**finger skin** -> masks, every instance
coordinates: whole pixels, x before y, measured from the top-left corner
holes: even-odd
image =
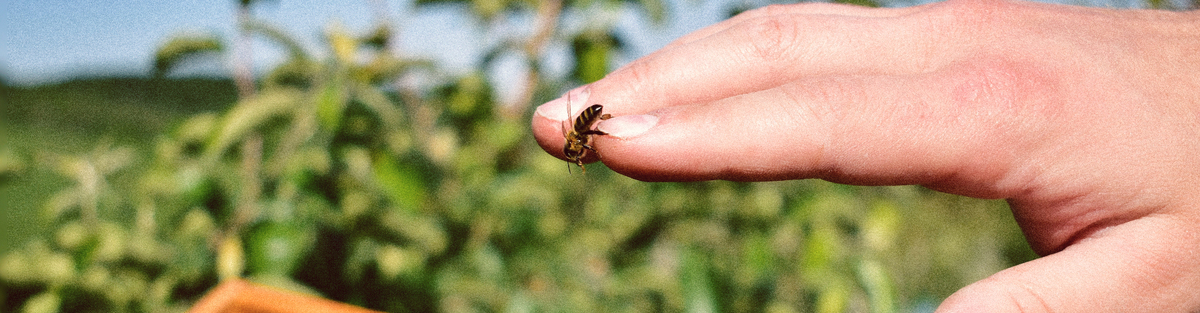
[[[998,60],[968,64],[941,72],[896,77],[867,75],[801,80],[780,87],[705,104],[666,108],[653,112],[662,119],[652,133],[632,138],[600,138],[597,145],[604,149],[608,166],[632,177],[645,180],[766,180],[814,178],[861,185],[940,184],[946,187],[979,185],[976,179],[996,180],[996,171],[1007,166],[1014,151],[992,151],[996,147],[1011,147],[1021,141],[1040,141],[1038,129],[1045,127],[1045,123],[1021,118],[1008,103],[1040,103],[1041,89],[1061,84],[1041,76],[1039,69]],[[1002,198],[1016,192],[960,189],[957,193],[988,198]],[[995,97],[964,103],[960,98],[983,92]],[[604,122],[598,128],[611,133],[620,133]],[[1030,136],[1012,136],[1019,129]]]
[[[1200,286],[1200,274],[1197,269],[1200,259],[1200,232],[1195,230],[1198,220],[1159,215],[1130,222],[1108,230],[1060,252],[1007,269],[966,287],[949,297],[938,309],[937,313],[1037,312],[1197,312],[1200,308],[1200,294],[1194,286]],[[1130,271],[1133,275],[1112,275]]]
[[[1200,12],[1121,11],[995,0],[951,0],[896,14],[806,15],[788,7],[773,8],[705,30],[631,64],[586,87],[592,96],[585,103],[600,103],[615,117],[596,126],[609,134],[594,138],[600,159],[616,172],[646,181],[684,181],[718,179],[748,181],[813,178],[860,185],[918,184],[959,195],[1006,199],[1033,249],[1046,257],[1011,268],[958,291],[939,308],[940,312],[1200,312],[1200,205],[1200,74]],[[563,143],[551,125],[564,119],[538,113],[533,120],[535,137],[551,153]]]
[[[747,11],[725,20],[683,36],[666,45],[663,50],[685,45],[723,31],[743,23],[757,19],[796,15],[825,15],[849,17],[893,17],[921,10],[921,6],[898,8],[871,8],[854,5],[817,2],[805,2],[791,5],[771,5]]]

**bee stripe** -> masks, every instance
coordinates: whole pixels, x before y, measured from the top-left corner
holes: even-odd
[[[603,109],[602,105],[595,104],[582,111],[575,121],[574,128],[575,132],[581,132],[589,130],[591,126],[600,115]]]

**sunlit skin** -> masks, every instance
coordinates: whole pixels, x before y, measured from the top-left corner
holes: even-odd
[[[921,6],[879,9],[823,3],[776,5],[750,11],[692,33],[573,92],[576,101],[602,104],[614,117],[594,125],[605,134],[586,143],[603,155],[574,158],[573,162],[602,160],[612,171],[645,181],[735,180],[758,181],[814,178],[855,185],[918,185],[969,197],[1006,199],[1032,248],[1044,257],[1004,270],[958,291],[942,303],[937,312],[1200,312],[1200,73],[1200,12],[1106,9],[1003,0],[953,0]],[[563,102],[557,99],[539,107],[531,123],[534,136],[546,152],[564,159]]]

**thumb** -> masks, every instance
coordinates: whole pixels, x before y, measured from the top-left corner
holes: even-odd
[[[961,289],[943,302],[937,313],[999,312],[1200,312],[1200,292],[1192,287],[1200,284],[1200,234],[1193,230],[1195,222],[1188,222],[1165,215],[1152,215],[1101,231],[1059,252],[1008,269]]]

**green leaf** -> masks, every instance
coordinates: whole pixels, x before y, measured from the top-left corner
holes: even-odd
[[[345,88],[342,82],[341,76],[336,76],[334,79],[327,81],[316,100],[316,114],[321,125],[325,129],[331,132],[335,132],[339,129],[348,101]]]
[[[745,271],[755,275],[752,279],[763,279],[773,274],[774,259],[770,245],[770,243],[766,237],[759,234],[748,234],[743,241],[742,262],[741,264]]]
[[[366,84],[352,84],[353,92],[356,101],[360,102],[378,118],[384,126],[385,130],[391,133],[398,133],[406,130],[402,128],[403,117],[402,112],[388,96],[378,89]]]
[[[869,7],[879,7],[882,5],[878,1],[872,0],[837,0],[833,1],[836,3],[848,4]]]
[[[371,33],[359,39],[366,47],[378,50],[385,50],[388,48],[393,36],[393,31],[391,26],[386,23],[377,24]]]
[[[452,114],[462,117],[472,116],[480,113],[485,106],[492,105],[489,103],[484,103],[486,88],[486,80],[481,72],[475,72],[470,75],[461,78],[456,85],[455,92],[450,96],[448,111]]]
[[[16,153],[12,148],[5,146],[0,142],[0,186],[10,179],[19,174],[26,168],[26,162],[23,157]],[[5,138],[6,134],[0,132],[0,138]]]
[[[872,260],[865,260],[858,263],[856,270],[858,278],[866,292],[871,311],[875,313],[892,313],[896,311],[896,292],[892,282],[883,266],[880,262]]]
[[[403,209],[393,209],[385,212],[379,216],[378,223],[393,236],[397,236],[395,242],[403,242],[419,248],[421,251],[430,255],[442,253],[447,247],[450,240],[440,221],[428,215],[417,214]]]
[[[468,0],[415,0],[413,3],[419,7],[424,6],[434,5],[449,4],[463,4],[468,3]]]
[[[396,280],[401,277],[419,274],[424,267],[426,261],[425,254],[418,250],[391,244],[385,244],[375,250],[375,261],[381,277],[387,280]]]
[[[276,117],[288,112],[295,107],[302,97],[299,92],[289,89],[269,89],[250,99],[241,101],[224,116],[219,129],[213,136],[205,152],[205,160],[213,162],[230,147],[241,140],[249,133],[272,118]]]
[[[821,285],[816,300],[814,312],[821,313],[837,313],[848,312],[847,308],[851,297],[851,284],[841,277],[832,277],[820,283]]]
[[[618,45],[618,41],[613,33],[600,30],[595,30],[584,32],[572,39],[572,48],[576,61],[573,76],[580,81],[586,83],[597,81],[607,75],[612,58]]]
[[[289,59],[302,59],[306,60],[311,59],[311,54],[307,52],[296,38],[285,31],[270,24],[259,20],[252,20],[244,25],[246,30],[259,35],[281,46],[289,55]]]
[[[318,78],[323,67],[311,60],[304,58],[298,58],[294,57],[288,59],[270,71],[262,80],[262,84],[267,88],[280,87],[309,88]]]
[[[485,20],[491,20],[501,13],[509,4],[507,0],[471,0],[473,11],[480,17]]]
[[[894,248],[898,233],[902,220],[902,216],[895,202],[893,201],[878,200],[872,206],[865,219],[862,223],[862,235],[865,245],[876,252]]]
[[[165,75],[180,64],[181,62],[216,53],[223,52],[225,48],[221,41],[215,35],[176,35],[170,39],[167,43],[159,47],[155,54],[154,69],[154,76],[161,76]]]
[[[666,19],[666,6],[663,0],[638,0],[639,5],[638,7],[644,11],[650,19],[650,20],[656,24],[663,24]]]
[[[805,242],[804,247],[801,251],[802,254],[800,266],[804,274],[814,278],[819,278],[821,274],[826,276],[835,262],[836,255],[842,246],[839,242],[836,229],[823,223],[818,223],[814,228],[811,234]]]
[[[270,275],[287,276],[294,272],[299,266],[301,261],[306,257],[315,238],[311,228],[292,222],[265,222],[251,230],[247,238],[246,250],[247,268],[250,273],[257,275]]]
[[[683,291],[685,311],[691,313],[711,313],[719,311],[716,303],[717,299],[714,294],[713,285],[709,273],[708,256],[691,248],[685,252],[682,261],[681,284]]]
[[[424,202],[427,190],[423,180],[424,175],[412,167],[398,162],[392,155],[385,153],[377,153],[374,158],[373,170],[374,178],[387,197],[392,200],[394,204],[413,213],[420,208]]]
[[[22,308],[22,313],[52,313],[59,312],[62,301],[61,295],[54,291],[47,291],[34,296],[25,302],[25,304]]]

